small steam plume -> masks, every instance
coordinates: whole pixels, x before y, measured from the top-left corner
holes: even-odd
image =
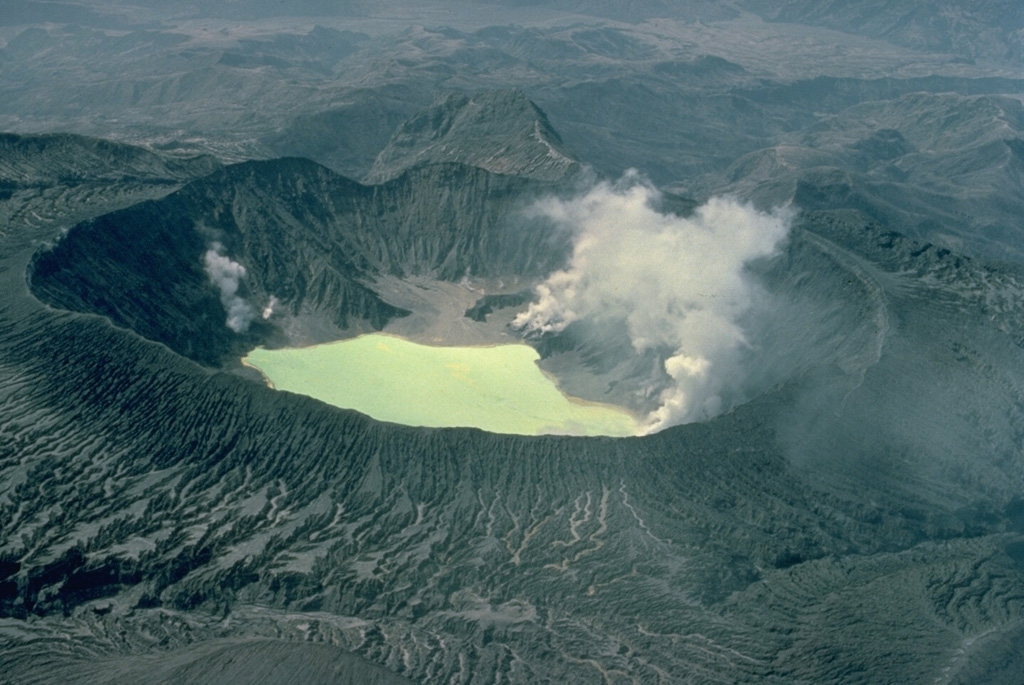
[[[242,298],[237,293],[241,279],[246,276],[246,268],[223,254],[223,246],[215,241],[204,255],[204,267],[210,282],[219,289],[221,302],[227,314],[226,326],[236,333],[243,333],[247,331],[255,316],[253,308]]]
[[[261,314],[261,318],[265,320],[269,319],[273,314],[274,314],[279,302],[275,295],[271,295]]]
[[[537,210],[575,233],[574,250],[568,267],[552,274],[536,288],[537,300],[512,323],[528,334],[558,333],[574,322],[612,325],[624,323],[636,353],[656,352],[663,363],[648,386],[655,389],[658,405],[647,415],[645,432],[653,432],[672,425],[709,418],[727,409],[722,392],[742,382],[740,352],[747,342],[739,321],[755,300],[759,289],[745,268],[752,260],[773,255],[788,232],[791,216],[787,210],[766,214],[730,198],[712,198],[689,218],[657,212],[659,193],[632,171],[616,183],[601,183],[582,196],[571,200],[548,199],[539,203]]]

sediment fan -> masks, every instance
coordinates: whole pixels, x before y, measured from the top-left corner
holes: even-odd
[[[551,186],[458,165],[427,165],[379,186],[362,186],[300,159],[228,166],[165,197],[145,186],[109,195],[110,209],[153,198],[79,223],[52,246],[53,228],[25,225],[2,236],[0,423],[1,633],[3,673],[22,682],[130,682],[140,678],[245,680],[256,674],[282,682],[447,681],[465,676],[577,682],[625,677],[777,682],[841,680],[867,663],[878,681],[917,682],[961,644],[981,635],[954,665],[955,677],[978,680],[1019,671],[1024,577],[1024,475],[1016,458],[1023,425],[1024,326],[1016,306],[1024,281],[1018,268],[991,268],[883,230],[853,212],[817,211],[802,215],[782,256],[760,270],[767,289],[785,305],[753,337],[768,364],[749,398],[715,419],[626,440],[502,436],[469,429],[421,429],[385,424],[265,387],[226,370],[253,344],[380,327],[404,314],[383,295],[386,278],[456,281],[466,276],[537,279],[563,263],[570,243],[541,223],[510,228],[503,220]],[[241,295],[260,306],[274,294],[296,328],[258,319],[241,335],[224,326],[228,312],[202,261],[213,247],[247,270]],[[570,381],[601,362],[566,338],[546,342]],[[28,212],[43,208],[53,197],[24,194],[14,199]],[[69,211],[90,211],[65,192]]]

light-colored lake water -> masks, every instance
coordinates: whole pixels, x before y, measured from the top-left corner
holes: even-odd
[[[472,426],[496,433],[628,436],[638,434],[639,427],[633,414],[621,408],[569,398],[536,366],[537,352],[525,344],[502,345],[487,347],[437,347],[418,344],[391,335],[371,334],[344,341],[307,347],[273,350],[255,349],[242,361],[260,370],[275,388],[313,397],[333,405],[356,410],[380,420],[410,425],[439,427]]]

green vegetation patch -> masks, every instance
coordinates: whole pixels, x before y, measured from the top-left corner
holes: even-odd
[[[526,344],[516,344],[485,347],[437,347],[422,345],[389,335],[371,334],[344,341],[302,348],[255,349],[242,361],[260,371],[275,388],[309,396],[339,407],[356,410],[380,420],[416,426],[445,427],[477,427],[491,432],[532,435],[547,434],[626,436],[638,434],[640,428],[633,414],[617,406],[586,402],[564,395],[536,364],[538,353]]]

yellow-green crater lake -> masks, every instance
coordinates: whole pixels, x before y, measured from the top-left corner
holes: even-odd
[[[275,388],[312,397],[338,407],[357,410],[376,419],[415,426],[444,427],[476,427],[490,432],[531,435],[554,434],[622,436],[636,435],[640,429],[634,415],[621,407],[584,401],[566,396],[537,366],[538,352],[523,343],[482,347],[437,347],[418,344],[390,335],[372,334],[342,341],[301,348],[254,349],[242,362],[259,370]]]

